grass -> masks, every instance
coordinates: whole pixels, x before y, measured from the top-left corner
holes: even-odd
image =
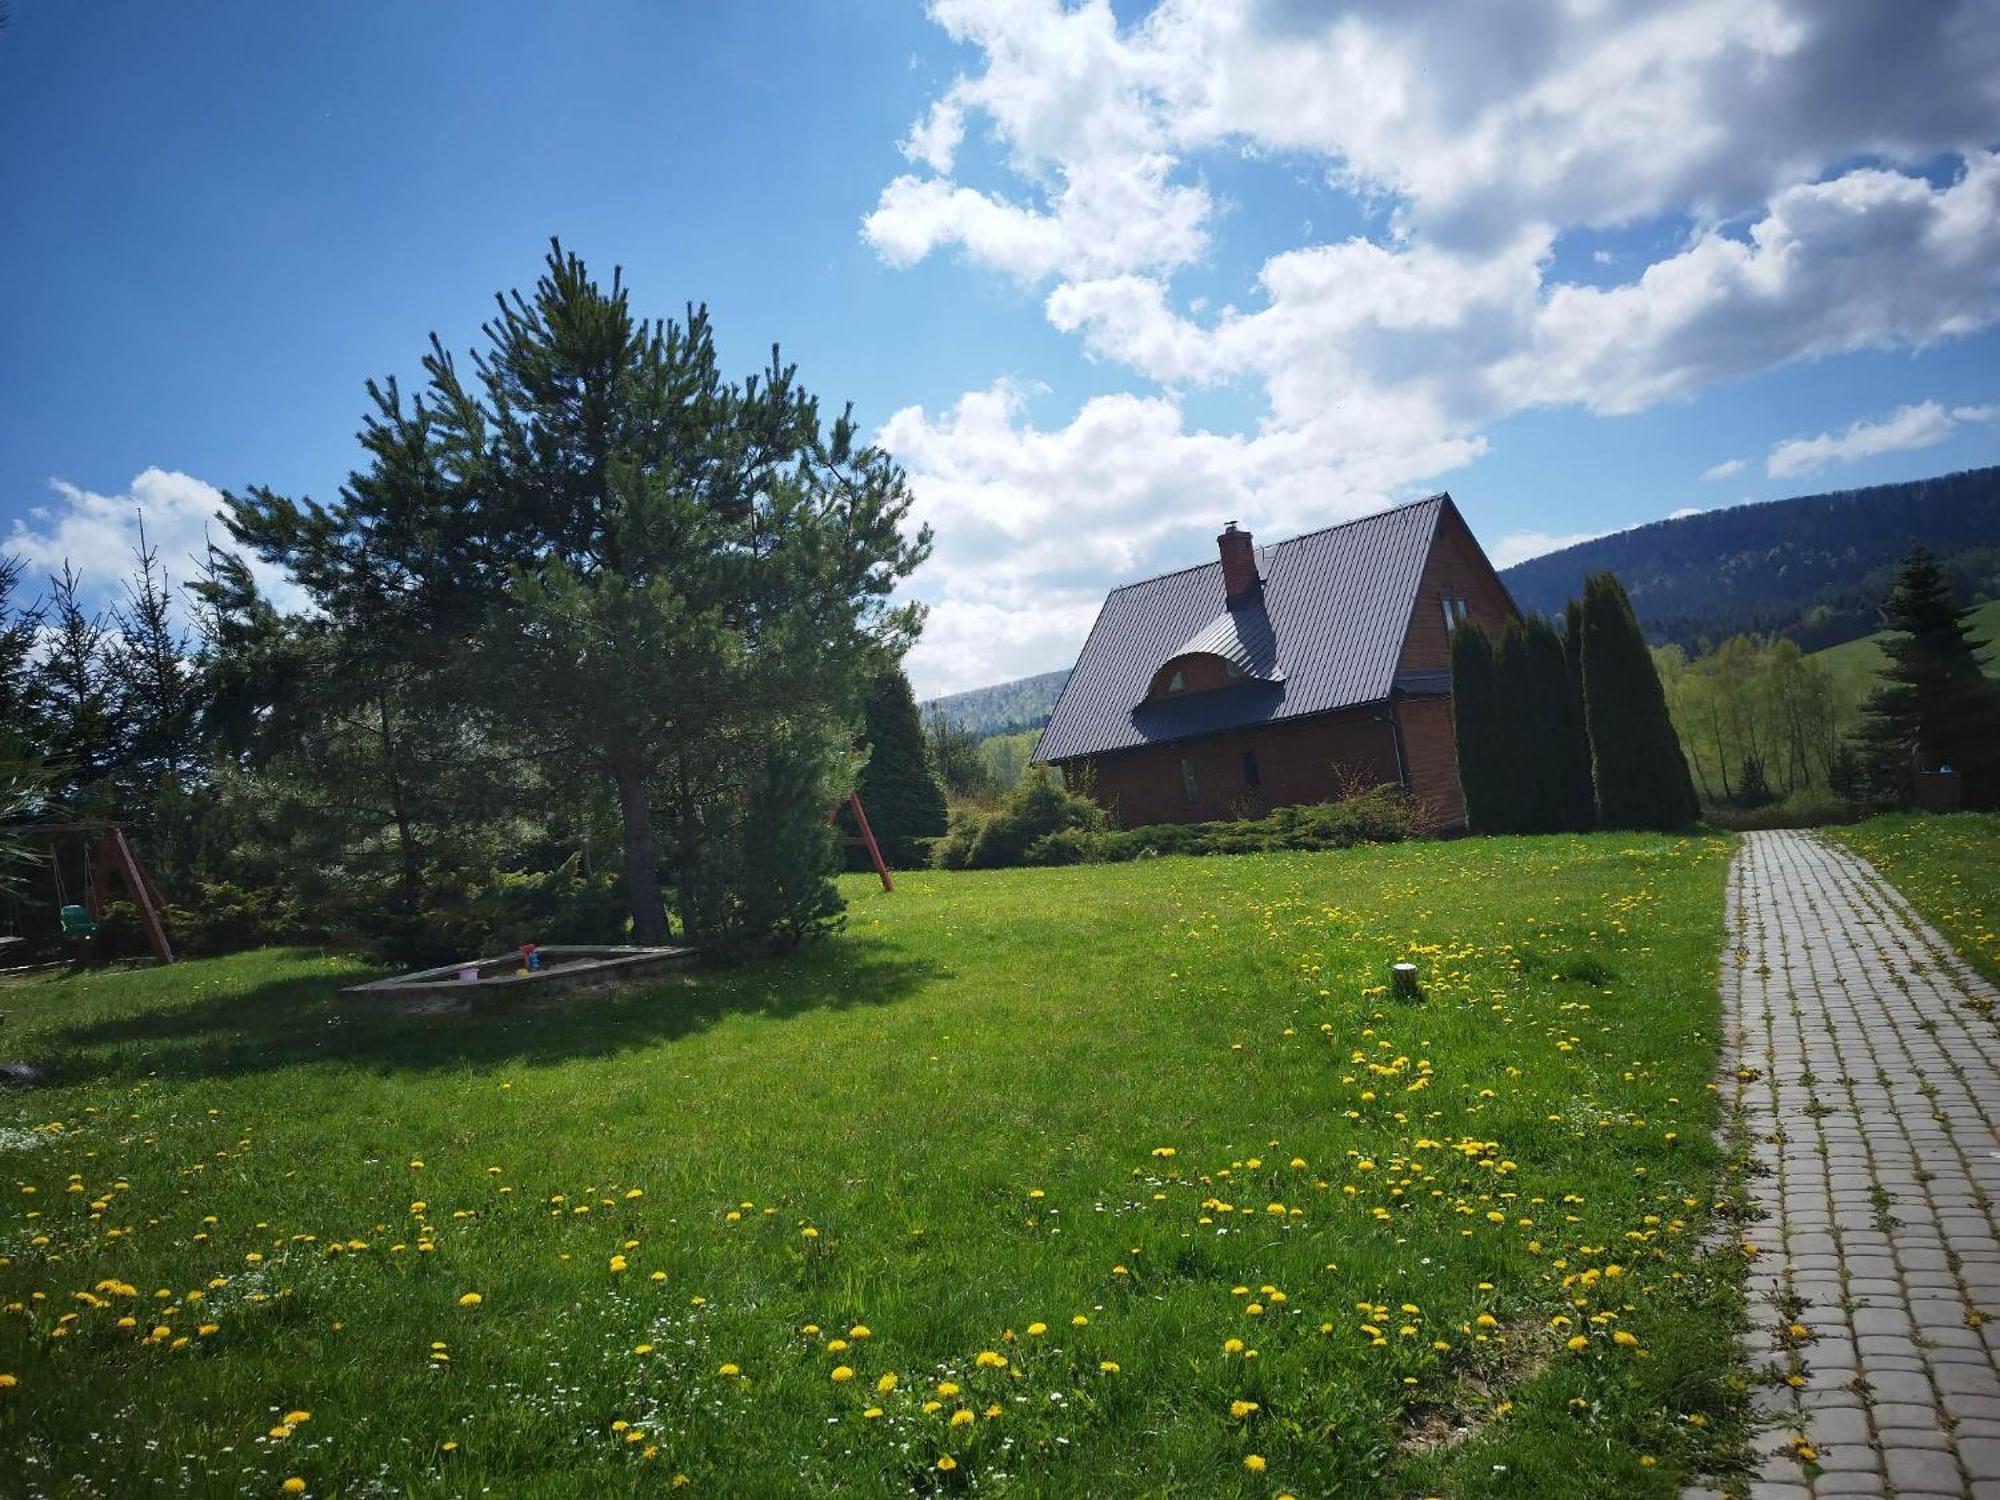
[[[1948,815],[1901,814],[1879,817],[1851,827],[1824,830],[1827,835],[1867,858],[1964,957],[1990,980],[2000,984],[2000,880],[2000,813],[1959,813]]]
[[[0,992],[0,1054],[43,1062],[48,1086],[0,1095],[0,1447],[21,1492],[276,1495],[295,1477],[309,1495],[649,1495],[685,1476],[695,1493],[1661,1497],[1732,1454],[1747,1404],[1730,1334],[1740,1319],[1740,1231],[1719,1217],[1716,988],[1727,840],[1600,835],[900,878],[892,896],[852,879],[850,931],[791,962],[699,975],[620,996],[466,1017],[403,1018],[332,992],[359,971],[344,960],[294,951],[21,984]],[[1423,1003],[1389,994],[1387,965],[1418,962]]]
[[[1879,632],[1811,653],[1814,660],[1827,668],[1836,680],[1840,701],[1858,704],[1873,690],[1889,662],[1881,644],[1890,632]],[[1968,623],[1975,644],[1983,644],[1987,675],[2000,677],[2000,653],[1989,649],[2000,640],[2000,600],[1990,600],[1975,607]]]

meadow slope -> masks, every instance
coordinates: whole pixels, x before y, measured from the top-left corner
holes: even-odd
[[[0,1055],[43,1062],[49,1086],[0,1095],[0,1453],[24,1493],[432,1495],[830,1494],[1667,1496],[1739,1432],[1745,1393],[1733,1360],[1741,1229],[1718,1222],[1716,966],[1728,841],[1604,835],[902,878],[892,896],[852,879],[850,930],[799,958],[548,1008],[415,1020],[333,994],[351,961],[284,952],[0,989]],[[1408,956],[1422,967],[1422,1004],[1391,997],[1386,966]]]

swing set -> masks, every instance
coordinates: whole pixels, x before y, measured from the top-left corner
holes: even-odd
[[[133,851],[121,824],[100,820],[65,823],[17,825],[6,831],[48,843],[60,936],[74,945],[80,958],[88,953],[99,933],[109,901],[113,875],[121,881],[139,917],[155,959],[165,965],[176,961],[160,915],[163,898]],[[73,893],[63,873],[63,841],[76,840],[80,847],[81,885]],[[19,928],[19,902],[12,904]],[[0,942],[21,942],[18,935]]]

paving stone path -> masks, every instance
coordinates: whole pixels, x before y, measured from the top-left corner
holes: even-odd
[[[1751,1264],[1751,1367],[1799,1378],[1757,1393],[1770,1425],[1760,1437],[1761,1469],[1750,1500],[1803,1500],[1819,1496],[2000,1497],[2000,1028],[1993,1019],[1996,995],[1865,861],[1801,832],[1747,834],[1730,875],[1728,947],[1721,975],[1729,1048],[1723,1080],[1741,1102],[1763,1174],[1750,1185],[1767,1217],[1748,1232],[1761,1251]]]

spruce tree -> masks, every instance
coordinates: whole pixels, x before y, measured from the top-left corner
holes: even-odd
[[[33,715],[42,752],[53,765],[52,795],[70,811],[108,812],[109,790],[103,782],[118,753],[114,698],[107,660],[107,634],[102,617],[82,605],[80,576],[66,561],[61,574],[51,577],[46,648],[32,674]]]
[[[0,775],[10,768],[23,768],[38,758],[34,727],[35,649],[42,619],[40,608],[23,602],[17,596],[24,568],[19,558],[0,556]]]
[[[1626,592],[1613,573],[1601,572],[1586,579],[1581,608],[1581,640],[1586,711],[1601,824],[1608,828],[1679,830],[1696,822],[1699,809],[1687,763],[1673,726],[1652,657]]]
[[[1984,806],[2000,798],[2000,692],[1984,675],[1962,611],[1956,607],[1949,581],[1928,550],[1920,546],[1907,553],[1883,612],[1884,624],[1893,633],[1883,646],[1890,660],[1885,682],[1865,703],[1861,739],[1868,780],[1878,794],[1895,801],[1907,800],[1914,791],[1913,772],[1949,766],[1962,775],[1968,802]]]
[[[1589,831],[1597,826],[1597,805],[1583,684],[1582,609],[1580,601],[1572,597],[1566,604],[1562,652],[1567,684],[1565,767],[1565,827],[1575,831]]]
[[[170,578],[146,536],[142,520],[135,549],[136,573],[126,581],[126,602],[112,609],[113,634],[107,652],[120,738],[118,778],[122,811],[146,835],[158,837],[168,804],[178,802],[195,767],[194,733],[197,704],[187,633],[178,623]]]
[[[1467,620],[1454,630],[1450,641],[1454,728],[1459,774],[1469,828],[1484,833],[1504,831],[1506,791],[1503,768],[1498,755],[1500,734],[1494,654],[1490,640],[1477,622]]]
[[[908,678],[899,664],[891,663],[872,676],[863,701],[864,727],[870,755],[861,773],[858,789],[872,830],[887,863],[896,868],[919,868],[929,864],[923,840],[943,836],[948,822],[944,791],[930,765],[923,723]]]

